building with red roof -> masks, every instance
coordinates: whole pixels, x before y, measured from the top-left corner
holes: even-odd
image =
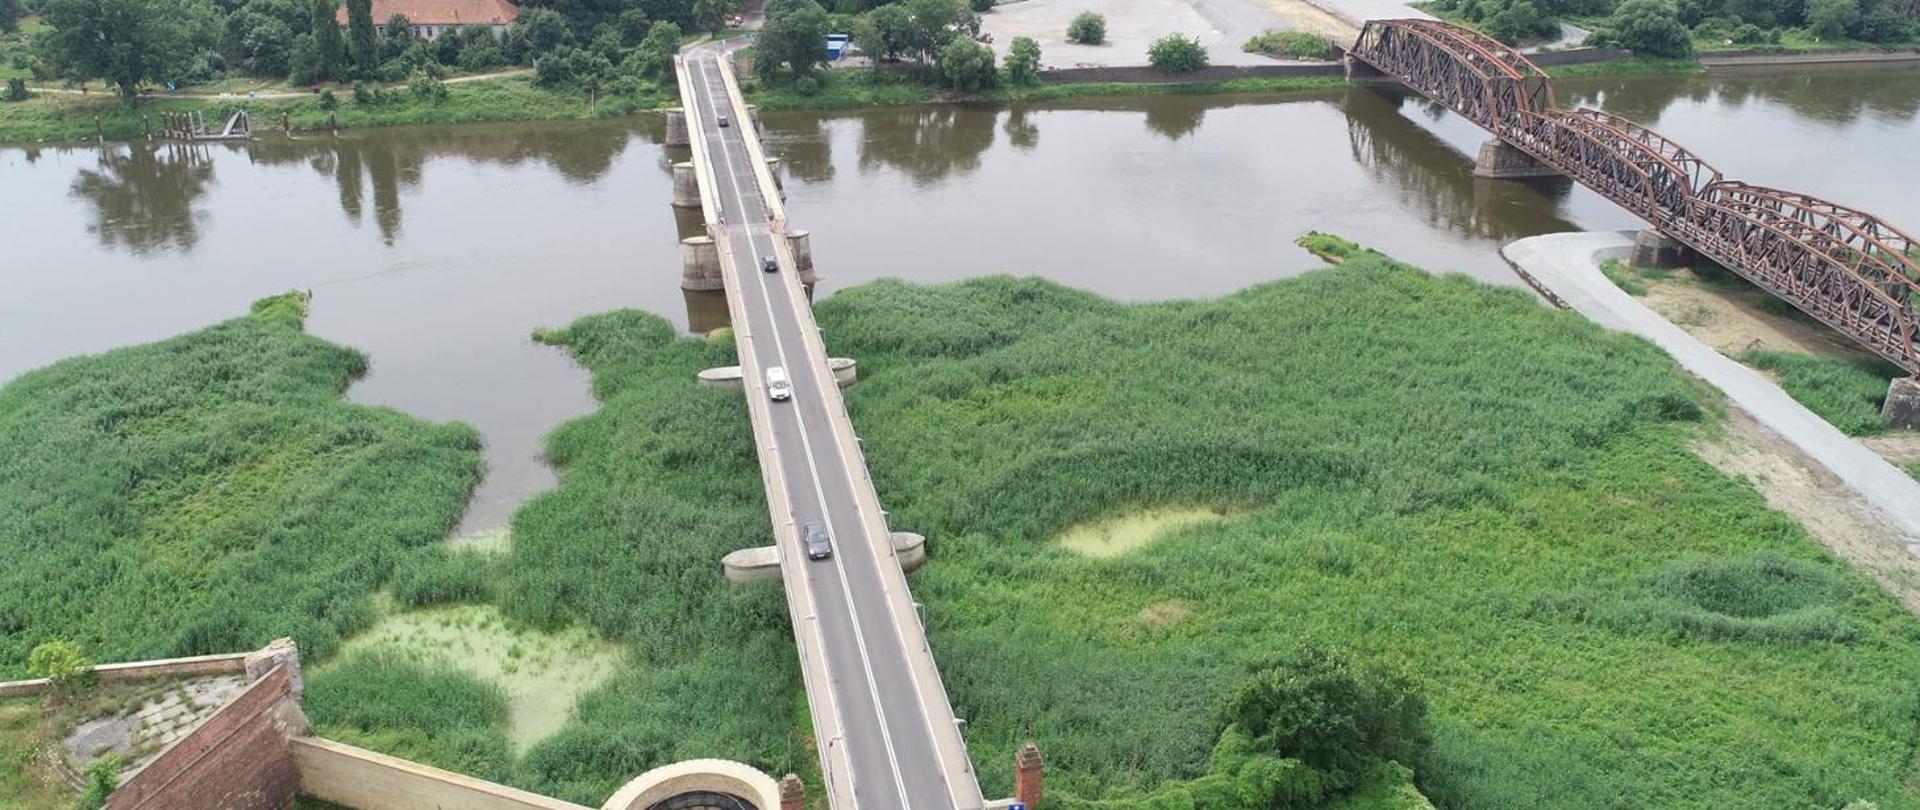
[[[508,0],[372,0],[372,16],[378,32],[384,34],[387,21],[396,13],[408,19],[413,37],[431,40],[443,33],[470,26],[487,26],[497,36],[502,35],[518,14],[520,7]],[[342,26],[347,25],[347,11],[342,7],[336,11],[336,22]]]

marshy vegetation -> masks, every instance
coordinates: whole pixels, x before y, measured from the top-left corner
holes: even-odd
[[[275,636],[291,635],[314,660],[329,656],[341,638],[371,619],[368,598],[409,547],[440,541],[458,518],[479,472],[478,437],[464,424],[432,425],[388,409],[347,403],[340,395],[368,361],[360,354],[303,333],[304,299],[290,295],[258,302],[251,314],[173,339],[69,360],[20,376],[0,390],[0,556],[0,677],[22,677],[29,650],[49,639],[72,640],[94,660],[115,661],[250,649]]]

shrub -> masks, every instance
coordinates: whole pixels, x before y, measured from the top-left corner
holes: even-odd
[[[1191,72],[1207,67],[1208,57],[1205,49],[1198,40],[1175,32],[1157,40],[1150,48],[1147,55],[1150,64],[1160,70],[1170,72]]]
[[[794,82],[794,89],[799,95],[810,97],[816,95],[820,89],[820,85],[818,79],[811,75],[804,75],[797,78]]]
[[[449,91],[443,81],[426,72],[415,72],[409,81],[409,90],[415,99],[421,101],[429,103],[438,103],[443,102],[449,97]]]
[[[973,92],[992,85],[997,77],[993,53],[990,48],[965,36],[955,36],[937,53],[936,64],[943,84],[963,92]]]
[[[11,102],[27,100],[31,94],[22,78],[18,77],[11,77],[7,81],[4,99]]]
[[[1691,35],[1682,23],[1674,6],[1665,0],[1625,0],[1608,20],[1606,37],[1621,47],[1647,55],[1672,58],[1686,57],[1692,53]]]
[[[1008,83],[1022,86],[1037,83],[1041,61],[1041,49],[1036,40],[1028,37],[1016,37],[1012,41],[1003,62],[1003,67]]]
[[[120,786],[120,772],[125,762],[119,754],[108,754],[98,758],[87,767],[84,774],[85,787],[76,804],[83,810],[96,810],[104,806],[109,796]]]
[[[318,95],[318,105],[321,110],[330,111],[337,109],[338,103],[336,94],[330,89],[324,89]]]
[[[1250,53],[1262,53],[1272,56],[1281,56],[1296,59],[1326,60],[1332,57],[1332,45],[1325,37],[1301,31],[1269,31],[1251,39],[1243,46],[1243,50]]]
[[[92,662],[81,654],[76,645],[63,640],[52,640],[40,644],[31,651],[28,658],[28,672],[31,677],[44,678],[50,681],[52,691],[56,699],[66,700],[85,692],[97,682],[98,675]]]
[[[1416,761],[1428,744],[1424,729],[1426,704],[1411,681],[1397,674],[1362,667],[1330,649],[1304,643],[1259,667],[1228,697],[1217,715],[1222,728],[1237,728],[1253,739],[1258,747],[1285,758],[1299,759],[1320,773],[1329,787],[1340,790],[1350,787],[1379,760]]]
[[[1074,17],[1068,27],[1066,34],[1068,41],[1086,45],[1099,45],[1105,42],[1106,23],[1103,15],[1090,11],[1084,11]]]

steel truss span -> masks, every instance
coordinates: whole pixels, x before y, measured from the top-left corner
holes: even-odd
[[[1549,77],[1523,55],[1486,35],[1440,21],[1404,19],[1367,21],[1349,56],[1444,104],[1516,148],[1631,211],[1659,230],[1820,320],[1912,374],[1920,375],[1915,292],[1920,289],[1920,242],[1873,215],[1810,196],[1727,179],[1704,159],[1647,127],[1598,110],[1557,108]]]

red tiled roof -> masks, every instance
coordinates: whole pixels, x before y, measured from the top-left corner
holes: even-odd
[[[507,25],[517,17],[519,7],[508,0],[372,0],[372,17],[376,25],[383,25],[394,13],[403,14],[413,25]],[[336,22],[341,25],[347,25],[347,13],[343,5],[336,13]]]

